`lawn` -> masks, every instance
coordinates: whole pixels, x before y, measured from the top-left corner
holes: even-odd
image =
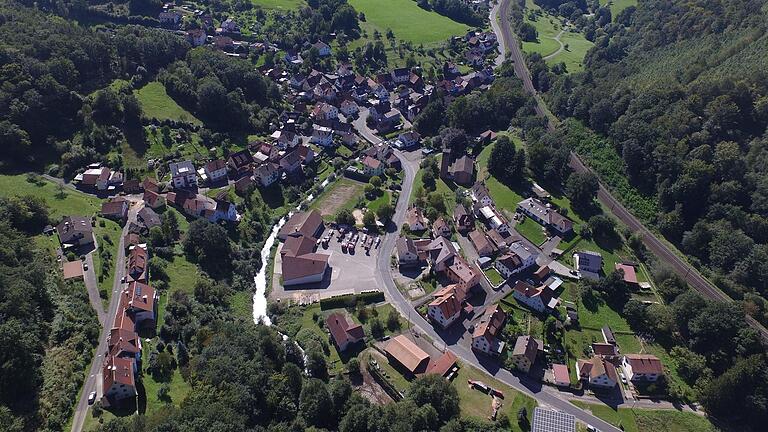
[[[190,113],[176,103],[167,93],[163,84],[154,80],[143,87],[134,91],[141,105],[143,113],[146,117],[162,120],[168,119],[178,121],[190,122],[199,125],[203,124]]]
[[[480,371],[468,365],[461,364],[457,377],[451,382],[457,390],[460,398],[461,417],[471,416],[486,420],[492,412],[492,398],[488,395],[468,386],[467,381],[472,380],[481,381],[490,386],[503,392],[504,396],[499,414],[506,414],[510,420],[513,431],[521,431],[517,423],[517,412],[522,407],[526,407],[530,420],[532,417],[533,409],[536,405],[535,400],[518,392]]]
[[[485,275],[487,276],[492,286],[496,287],[506,280],[504,278],[494,267],[490,267],[484,271]]]
[[[381,206],[391,203],[391,193],[388,191],[383,191],[383,193],[375,199],[371,201],[369,201],[367,205],[368,209],[374,212],[378,211]]]
[[[372,37],[374,30],[378,30],[384,38],[387,30],[391,29],[397,39],[413,42],[415,44],[427,44],[445,41],[451,37],[464,34],[469,26],[454,21],[435,12],[430,12],[420,8],[413,0],[350,0],[349,3],[360,13],[365,15],[367,21],[361,22],[361,26]]]
[[[457,186],[451,182],[452,187],[443,180],[438,177],[435,182],[436,186],[435,191],[441,193],[444,198],[445,205],[448,215],[451,215],[456,205],[456,194],[454,190]],[[409,200],[409,204],[415,200],[416,194],[416,190],[420,187],[424,188],[425,192],[430,193],[424,186],[423,177],[423,170],[419,169],[416,174],[414,179],[414,183]],[[441,154],[435,158],[439,167],[442,156]]]
[[[111,295],[114,282],[116,262],[122,229],[118,223],[111,220],[98,217],[96,226],[94,230],[99,249],[93,253],[94,269],[97,275],[99,291],[105,306],[108,305]],[[108,251],[111,257],[108,267],[105,269],[102,268],[102,251]]]
[[[29,195],[41,198],[47,203],[52,219],[57,220],[66,215],[90,216],[99,211],[101,207],[101,201],[97,198],[72,189],[68,187],[59,188],[59,186],[39,176],[34,176],[34,182],[30,182],[27,175],[0,175],[0,197]]]
[[[532,219],[526,216],[515,225],[514,230],[536,245],[540,245],[545,242],[547,238],[542,226]]]
[[[673,410],[647,410],[623,408],[616,410],[606,405],[589,404],[579,401],[570,401],[575,405],[583,409],[588,409],[594,415],[628,432],[652,431],[657,432],[697,432],[714,431],[718,430],[705,417],[692,413]]]
[[[625,9],[630,6],[637,6],[637,0],[600,0],[600,5],[610,4],[609,5],[611,12],[612,19],[615,21],[618,14]]]
[[[307,3],[302,0],[250,0],[254,5],[259,6],[266,9],[282,9],[286,10],[297,9],[305,5]]]
[[[528,52],[536,52],[542,55],[549,65],[564,62],[569,73],[579,71],[584,67],[582,63],[586,53],[594,44],[586,39],[583,34],[578,32],[572,27],[567,28],[562,32],[564,19],[546,13],[531,0],[526,0],[526,11],[536,11],[536,20],[530,20],[527,13],[525,15],[525,21],[530,23],[536,28],[538,35],[538,40],[533,42],[523,42],[523,51]]]

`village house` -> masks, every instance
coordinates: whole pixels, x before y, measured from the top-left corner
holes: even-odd
[[[547,228],[562,236],[567,235],[573,231],[573,222],[553,209],[550,208],[549,204],[545,204],[541,201],[534,198],[528,198],[518,203],[518,210],[519,210]]]
[[[507,279],[516,274],[522,273],[532,266],[536,264],[538,253],[531,250],[521,242],[515,242],[510,245],[507,253],[498,258],[494,264],[495,268]]]
[[[616,358],[619,354],[617,346],[609,343],[592,342],[591,346],[593,354],[594,355],[606,358],[612,360]]]
[[[450,238],[451,236],[451,229],[447,222],[440,216],[433,222],[432,227],[432,234],[433,238],[443,237]]]
[[[130,282],[137,281],[146,282],[148,277],[147,273],[148,259],[148,255],[147,250],[140,246],[136,246],[131,249],[128,255],[127,270],[127,280]]]
[[[296,147],[301,141],[301,137],[293,131],[282,129],[284,130],[279,130],[273,133],[271,137],[276,140],[278,148],[283,149]]]
[[[191,161],[185,159],[185,161],[174,163],[170,163],[170,170],[172,178],[172,184],[175,189],[183,188],[197,187],[197,177],[194,166]]]
[[[606,360],[598,356],[594,356],[590,359],[586,360],[582,359],[578,359],[576,365],[576,371],[579,379],[585,381],[591,386],[609,389],[615,387],[618,381],[618,377],[616,369],[614,365]]]
[[[621,366],[627,379],[634,382],[655,382],[664,375],[663,367],[660,359],[653,355],[647,354],[626,354],[622,361]]]
[[[634,288],[638,287],[638,280],[634,265],[625,264],[621,263],[615,263],[615,271],[621,271],[624,282],[628,284],[629,286]]]
[[[479,208],[485,207],[494,206],[494,202],[490,195],[490,193],[484,182],[478,182],[473,185],[470,192],[473,202],[477,203],[476,207]]]
[[[456,206],[453,213],[453,218],[454,224],[457,229],[460,233],[465,233],[474,229],[474,220],[471,213],[467,211],[467,210],[463,204],[459,203]]]
[[[555,309],[559,303],[559,298],[555,297],[553,291],[544,286],[537,288],[522,280],[518,280],[513,288],[513,297],[530,308],[538,312],[542,313],[546,311]]]
[[[324,147],[328,147],[333,145],[333,130],[328,127],[314,124],[312,130],[312,134],[310,138],[310,142]]]
[[[187,31],[186,36],[187,41],[194,47],[202,46],[206,43],[207,35],[204,29],[194,29]]]
[[[178,25],[181,20],[182,16],[179,12],[171,10],[172,11],[164,11],[159,13],[158,18],[161,24],[166,25]]]
[[[137,394],[135,381],[136,363],[131,359],[113,356],[107,356],[102,365],[102,390],[105,400],[117,402],[129,398],[134,398]]]
[[[318,120],[333,120],[338,119],[339,111],[336,107],[325,102],[320,102],[316,104],[312,111],[312,117]]]
[[[385,165],[377,159],[373,158],[367,155],[362,162],[364,175],[369,177],[382,175],[385,169]]]
[[[288,236],[285,241],[280,252],[282,261],[282,274],[283,284],[285,287],[322,282],[329,267],[328,262],[329,255],[315,252],[317,241],[315,237],[302,236]]]
[[[223,199],[216,199],[214,208],[211,215],[210,211],[206,212],[206,218],[212,222],[216,223],[222,220],[232,222],[237,222],[239,219],[239,214],[237,213],[235,204]]]
[[[493,245],[485,234],[480,230],[474,230],[469,233],[468,237],[470,241],[480,257],[487,257],[493,255],[495,251],[495,249]]]
[[[398,135],[398,142],[400,143],[400,147],[404,149],[408,149],[415,146],[419,144],[421,136],[418,132],[412,130],[403,132]]]
[[[160,187],[156,179],[150,177],[146,177],[143,181],[142,183],[142,187],[146,193],[146,191],[151,191],[157,193],[161,192],[160,191]]]
[[[238,24],[230,17],[222,22],[220,28],[217,29],[217,33],[240,33],[240,28]]]
[[[410,231],[423,231],[427,228],[428,222],[427,218],[424,216],[423,212],[420,208],[413,206],[408,209],[406,213],[405,222],[408,224]]]
[[[404,266],[418,264],[421,262],[416,246],[413,240],[407,237],[400,236],[396,243],[396,250],[397,250],[399,265]]]
[[[245,149],[240,151],[230,154],[227,161],[227,164],[230,170],[233,171],[236,177],[243,175],[250,175],[253,165],[255,162],[252,155],[249,150]]]
[[[573,254],[574,262],[574,266],[580,276],[592,280],[599,280],[602,269],[602,257],[600,253],[591,251],[580,251]]]
[[[354,324],[347,316],[342,313],[331,313],[326,319],[326,328],[328,328],[331,338],[340,352],[345,351],[348,347],[364,340],[365,334],[363,327],[359,324]]]
[[[301,172],[301,164],[302,160],[298,152],[295,150],[284,155],[279,161],[279,165],[284,172],[289,175],[295,175]]]
[[[444,295],[436,298],[428,304],[428,316],[431,321],[437,324],[444,329],[448,327],[456,321],[460,317],[462,309],[461,302],[458,298],[455,292],[449,292]]]
[[[262,187],[268,187],[277,181],[280,177],[279,165],[270,162],[262,165],[255,169],[253,177],[258,183]]]
[[[570,387],[570,374],[567,365],[563,364],[552,364],[552,371],[555,385],[561,387]]]
[[[539,348],[538,343],[533,337],[527,335],[525,336],[519,336],[516,340],[515,345],[511,354],[511,360],[514,365],[515,369],[525,373],[528,373],[535,362]]]
[[[503,350],[505,343],[498,338],[504,327],[506,320],[506,314],[497,304],[488,308],[481,319],[475,326],[472,341],[472,349],[487,354],[495,356],[499,355]]]
[[[154,227],[160,227],[162,223],[160,218],[158,214],[153,210],[149,207],[143,207],[137,214],[137,221],[145,228],[147,232]]]
[[[359,112],[359,107],[357,103],[353,100],[349,99],[344,99],[340,105],[340,111],[347,117],[355,115]]]
[[[221,159],[218,159],[213,161],[209,162],[204,165],[204,172],[207,178],[210,183],[217,183],[222,180],[226,181],[227,177],[227,162]]]
[[[138,334],[133,331],[117,328],[112,328],[107,338],[107,352],[114,357],[127,359],[138,362],[141,358],[141,351],[142,347],[141,343],[141,339]]]
[[[509,224],[507,219],[496,207],[490,206],[484,206],[479,209],[480,216],[484,219],[491,229],[495,230],[501,233],[508,233],[510,230]]]
[[[104,217],[121,222],[125,222],[127,219],[129,207],[129,201],[121,197],[120,198],[116,198],[106,202],[102,203],[100,214]]]
[[[391,71],[392,81],[396,84],[404,84],[409,82],[410,78],[411,72],[409,68],[397,68]]]
[[[311,46],[316,49],[317,49],[318,53],[321,57],[326,57],[331,55],[331,48],[329,45],[322,41],[318,41]]]
[[[65,216],[62,220],[56,227],[56,231],[63,249],[94,244],[93,229],[90,219],[79,216]]]
[[[143,195],[143,199],[145,206],[153,209],[157,209],[165,206],[166,202],[166,198],[159,194],[150,190],[145,190]]]
[[[107,190],[110,184],[110,178],[112,177],[112,173],[108,167],[94,167],[86,170],[81,174],[75,177],[74,181],[78,181],[80,186],[91,188],[101,191]]]
[[[479,272],[478,272],[466,262],[466,260],[454,251],[451,262],[445,269],[446,276],[462,290],[466,292],[479,283],[481,276]]]

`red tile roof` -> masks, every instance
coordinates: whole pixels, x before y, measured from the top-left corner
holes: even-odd
[[[633,266],[619,263],[615,263],[615,270],[623,270],[623,279],[626,283],[633,284],[637,284],[638,281],[635,269]]]
[[[655,374],[659,375],[663,374],[663,367],[660,359],[655,356],[647,354],[627,354],[625,357],[626,361],[631,365],[633,374]]]
[[[405,336],[401,334],[392,339],[385,347],[385,352],[396,360],[412,373],[417,373],[425,367],[425,363],[429,360],[429,355],[420,348],[412,341]]]

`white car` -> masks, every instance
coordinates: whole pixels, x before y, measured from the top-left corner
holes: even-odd
[[[91,391],[88,397],[88,404],[91,405],[95,402],[96,398],[96,393],[95,391]]]

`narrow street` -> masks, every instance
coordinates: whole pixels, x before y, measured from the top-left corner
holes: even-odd
[[[107,347],[107,340],[119,303],[119,293],[123,285],[122,281],[125,274],[125,250],[124,238],[128,231],[129,224],[136,221],[138,212],[143,206],[143,202],[133,203],[129,211],[128,220],[121,233],[119,240],[118,252],[115,261],[115,276],[108,310],[104,316],[103,321],[100,317],[102,328],[99,337],[99,342],[94,355],[88,375],[83,385],[80,397],[74,411],[71,432],[81,432],[88,410],[88,396],[90,392],[99,390],[98,380],[101,374],[100,370]],[[102,302],[99,298],[99,307]],[[102,395],[97,394],[97,399]]]

